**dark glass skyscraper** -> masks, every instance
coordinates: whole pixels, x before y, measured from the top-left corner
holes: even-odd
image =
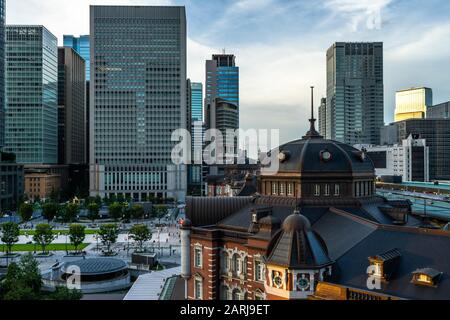
[[[73,49],[85,60],[86,74],[86,81],[90,81],[90,39],[89,35],[83,35],[79,37],[76,37],[72,35],[63,35],[63,46],[68,47]]]
[[[57,38],[42,26],[25,26],[6,26],[6,95],[7,99],[6,114],[6,145],[5,150],[16,154],[18,163],[31,164],[57,164],[57,145],[58,141],[57,126],[57,81],[58,73],[57,50]]]
[[[185,167],[176,165],[172,161],[172,149],[177,143],[170,140],[175,129],[186,128],[187,123],[186,62],[186,23],[185,8],[178,6],[165,7],[161,6],[91,6],[90,23],[91,46],[90,117],[90,195],[101,195],[121,194],[138,199],[149,195],[181,198],[185,197],[187,180]]]
[[[0,151],[4,147],[5,141],[5,80],[5,22],[6,0],[0,0]]]
[[[332,45],[327,52],[327,95],[326,118],[326,138],[335,140],[350,144],[379,144],[380,129],[384,124],[383,43],[379,42],[373,43],[347,43],[339,42]]]

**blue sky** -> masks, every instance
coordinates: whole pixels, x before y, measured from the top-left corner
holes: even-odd
[[[128,5],[163,4],[185,5],[187,10],[188,28],[188,74],[193,81],[204,81],[204,61],[224,48],[227,52],[236,54],[241,71],[241,125],[244,129],[253,128],[281,129],[281,142],[297,138],[306,132],[309,106],[309,85],[316,85],[316,102],[326,93],[325,55],[327,48],[335,41],[384,41],[385,101],[385,122],[393,121],[394,91],[414,86],[430,86],[434,92],[434,103],[450,101],[450,1],[442,0],[204,0],[7,0],[7,22],[13,24],[43,24],[61,40],[63,34],[86,34],[89,29],[89,4],[124,4]]]

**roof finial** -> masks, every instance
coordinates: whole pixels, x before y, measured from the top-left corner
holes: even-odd
[[[303,137],[304,139],[309,138],[324,138],[316,131],[315,127],[315,123],[316,119],[314,117],[314,86],[311,86],[311,118],[309,119],[310,123],[310,129],[307,133],[306,136]]]

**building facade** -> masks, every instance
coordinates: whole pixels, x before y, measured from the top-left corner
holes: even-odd
[[[58,121],[57,92],[58,65],[57,58],[57,38],[42,26],[6,26],[6,95],[7,99],[6,114],[6,151],[16,154],[18,163],[27,164],[56,164],[58,159]]]
[[[427,109],[433,105],[433,98],[432,89],[424,87],[419,88],[412,88],[404,90],[398,91],[396,93],[395,121],[400,121],[410,119],[424,119],[427,113]]]
[[[138,199],[151,194],[153,196],[183,198],[186,192],[187,177],[185,165],[173,164],[170,153],[177,142],[171,141],[172,133],[177,129],[186,129],[186,19],[184,7],[124,6],[91,6],[90,24],[91,46],[90,117],[90,192],[92,196],[98,195],[123,194]]]
[[[431,181],[438,180],[450,180],[450,164],[448,160],[450,157],[450,119],[408,119],[385,126],[381,130],[381,145],[389,145],[400,144],[411,135],[418,137],[418,139],[425,139],[427,147],[429,148],[429,178]]]
[[[440,104],[429,107],[427,111],[427,116],[426,114],[427,119],[449,119],[450,117],[450,102],[446,102]]]
[[[17,164],[15,161],[15,154],[8,154],[1,152],[0,155],[1,156],[0,163],[0,212],[5,213],[5,210],[10,210],[15,211],[23,196],[24,192],[24,169],[23,165]]]
[[[371,43],[347,43],[339,42],[332,45],[327,52],[327,89],[326,122],[326,138],[350,144],[379,144],[379,130],[384,124],[384,99],[383,60],[383,43],[379,42]]]
[[[6,9],[6,0],[0,0],[0,151],[4,147],[5,143],[5,109],[6,105],[5,96],[5,43],[6,35],[5,31]]]
[[[373,161],[377,177],[382,178],[388,176],[396,176],[401,177],[403,182],[429,182],[429,148],[426,144],[426,140],[411,135],[405,140],[403,140],[401,145],[385,145],[379,146],[369,145],[355,145],[356,148],[367,152],[368,157]]]
[[[58,48],[58,164],[87,164],[85,152],[85,134],[86,130],[85,125],[86,96],[85,73],[85,60],[74,50],[68,47]]]
[[[53,194],[58,194],[61,189],[61,176],[57,174],[53,174],[46,172],[40,172],[38,170],[32,171],[26,173],[25,178],[25,193],[30,200],[34,201],[38,199],[45,200],[51,198]]]
[[[422,221],[411,215],[411,204],[407,201],[389,201],[375,194],[375,168],[366,153],[338,141],[324,139],[314,128],[315,119],[311,119],[311,129],[304,137],[281,146],[269,155],[273,161],[279,161],[279,171],[274,175],[261,172],[259,193],[251,197],[187,198],[186,217],[181,223],[181,275],[185,280],[187,300],[377,300],[446,298],[450,292],[449,279],[443,275],[450,271],[445,253],[450,245],[450,237],[447,231],[420,228]],[[373,289],[367,286],[368,278],[381,285]]]

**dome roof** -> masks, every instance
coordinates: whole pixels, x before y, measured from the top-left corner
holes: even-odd
[[[82,259],[74,261],[66,262],[63,266],[61,270],[65,273],[71,273],[71,268],[78,267],[80,271],[81,275],[96,275],[112,273],[127,269],[127,264],[123,260],[112,258],[90,258],[86,259]]]
[[[307,135],[302,139],[293,141],[283,145],[276,149],[271,151],[274,159],[278,159],[279,163],[279,172],[299,173],[303,175],[318,173],[339,173],[343,174],[360,173],[364,173],[375,176],[375,169],[373,163],[363,152],[349,145],[336,141],[324,139],[322,136]]]
[[[298,211],[286,218],[281,229],[273,236],[270,242],[266,253],[267,263],[292,269],[317,268],[329,265],[333,263],[329,257],[326,245],[322,238],[314,231],[311,228],[310,221]]]

